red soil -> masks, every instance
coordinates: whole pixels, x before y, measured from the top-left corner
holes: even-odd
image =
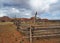
[[[21,33],[17,31],[15,26],[10,24],[11,25],[0,25],[0,43],[29,43],[29,40],[23,39],[22,40],[22,36]],[[49,39],[43,39],[35,40],[37,39],[33,40],[33,43],[60,43],[60,38],[51,38]]]

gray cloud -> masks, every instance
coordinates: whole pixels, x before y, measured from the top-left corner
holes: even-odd
[[[57,2],[57,3],[50,5],[50,8],[48,12],[53,15],[60,15],[60,3]]]
[[[27,2],[29,1],[27,0],[0,0],[0,6],[3,7],[1,6],[6,7],[13,7],[24,8],[30,8]]]
[[[28,17],[28,18],[32,16],[34,16],[35,13],[36,11],[33,10],[33,9],[31,9],[30,5],[28,3],[29,0],[0,0],[0,14],[1,16],[5,16],[6,15],[6,16],[13,17],[14,15],[17,15],[17,17]],[[60,0],[57,3],[54,3],[50,5],[50,8],[48,10],[40,10],[38,11],[38,16],[40,17],[42,15],[43,17],[44,18],[45,15],[44,14],[48,14],[49,15],[47,18],[49,18],[50,19],[50,17],[53,18],[54,16],[59,16],[60,15]],[[12,12],[12,8],[15,8],[16,11],[15,11],[15,13],[14,12]],[[55,17],[55,18],[59,18],[59,17]],[[18,12],[20,12],[18,13]],[[35,12],[33,13],[33,12]],[[49,16],[51,16],[49,17]]]
[[[31,17],[31,13],[32,14],[31,10],[28,10],[24,8],[20,9],[22,8],[18,9],[18,8],[6,7],[8,8],[1,8],[0,11],[0,18],[1,16],[5,16],[14,17],[16,15],[18,17],[27,17],[27,18]]]

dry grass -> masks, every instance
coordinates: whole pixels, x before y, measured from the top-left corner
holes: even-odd
[[[17,31],[16,32],[16,28],[13,24],[7,23],[4,24],[4,25],[0,25],[0,43],[20,43],[21,38],[21,34]],[[5,25],[5,24],[6,24],[7,25]]]
[[[0,25],[0,43],[29,43],[29,40],[27,39],[22,39],[22,37],[21,33],[16,30],[16,26],[12,25],[14,24],[10,22],[4,22],[6,23],[1,22]],[[33,40],[33,43],[60,43],[60,36],[59,38],[56,38],[44,39],[45,38],[37,40]]]

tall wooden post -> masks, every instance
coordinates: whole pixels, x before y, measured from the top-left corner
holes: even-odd
[[[32,39],[33,41],[32,36],[32,28],[30,24],[30,43],[32,43]]]
[[[36,23],[37,13],[36,11],[34,19],[34,25]]]
[[[18,21],[15,14],[14,24],[16,25],[18,31],[19,31],[21,23],[21,21],[19,19]]]
[[[33,42],[32,30],[31,23],[30,25],[30,43],[34,43]],[[36,23],[37,11],[35,14],[34,21],[34,25]]]

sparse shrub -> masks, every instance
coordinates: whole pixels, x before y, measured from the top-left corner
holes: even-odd
[[[5,22],[3,19],[1,22]]]

